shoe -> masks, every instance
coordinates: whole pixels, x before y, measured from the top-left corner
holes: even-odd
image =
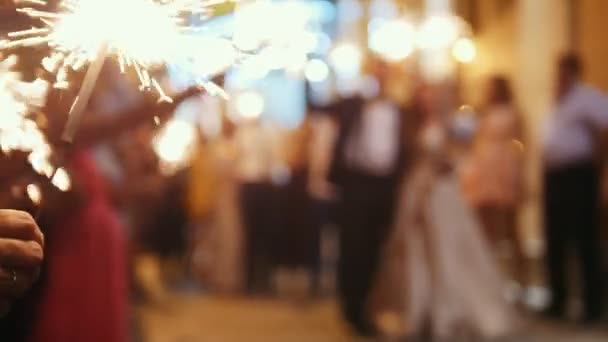
[[[367,338],[373,338],[378,336],[378,332],[374,325],[370,322],[365,321],[361,321],[359,322],[354,322],[353,324],[353,328],[356,335],[360,337]]]
[[[602,321],[602,314],[597,312],[591,312],[584,314],[584,315],[580,322],[581,324],[586,325],[594,325]]]
[[[565,313],[563,309],[556,307],[550,307],[543,311],[542,310],[541,316],[546,319],[553,320],[561,320],[565,318]]]

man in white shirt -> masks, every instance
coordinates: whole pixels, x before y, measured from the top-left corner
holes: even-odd
[[[583,319],[588,322],[597,320],[602,314],[602,274],[599,238],[599,206],[600,172],[596,157],[599,153],[601,138],[608,127],[608,97],[596,89],[580,82],[581,66],[576,55],[566,55],[559,60],[556,101],[553,110],[546,123],[544,132],[545,202],[545,216],[549,281],[553,298],[548,314],[553,317],[561,317],[565,314],[568,295],[567,286],[568,278],[566,272],[567,250],[572,247],[580,261],[583,285],[584,313]]]
[[[366,309],[379,266],[382,249],[392,226],[396,196],[396,190],[400,181],[404,163],[405,152],[403,148],[404,134],[402,122],[404,117],[400,107],[380,91],[379,95],[372,99],[365,99],[359,96],[343,99],[321,110],[330,112],[336,116],[338,131],[334,144],[332,160],[330,164],[328,178],[337,191],[338,197],[336,220],[340,229],[340,250],[338,270],[338,294],[343,315],[353,330],[360,336],[373,336],[377,333],[370,316]],[[388,68],[381,62],[377,60],[372,69],[381,87],[385,84]]]

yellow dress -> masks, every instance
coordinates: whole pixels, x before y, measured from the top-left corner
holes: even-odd
[[[209,144],[202,144],[198,146],[191,168],[188,197],[187,201],[188,205],[188,210],[191,220],[199,222],[209,217],[212,211],[218,196],[218,177],[214,160],[212,148]]]

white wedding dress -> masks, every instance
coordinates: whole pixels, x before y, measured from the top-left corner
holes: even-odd
[[[501,337],[508,334],[513,327],[513,317],[511,308],[503,296],[504,281],[490,248],[474,215],[464,200],[457,176],[442,170],[440,157],[434,152],[418,160],[403,187],[395,224],[394,239],[402,240],[392,244],[404,249],[401,253],[392,253],[403,257],[403,278],[405,301],[403,305],[406,330],[410,335],[429,334],[435,339],[452,340],[463,332],[483,338]]]

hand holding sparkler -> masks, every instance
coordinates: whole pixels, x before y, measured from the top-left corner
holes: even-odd
[[[31,216],[25,212],[9,210],[0,210],[0,316],[5,315],[10,308],[11,302],[17,297],[23,294],[33,283],[37,279],[40,265],[43,259],[44,238],[38,226]]]

